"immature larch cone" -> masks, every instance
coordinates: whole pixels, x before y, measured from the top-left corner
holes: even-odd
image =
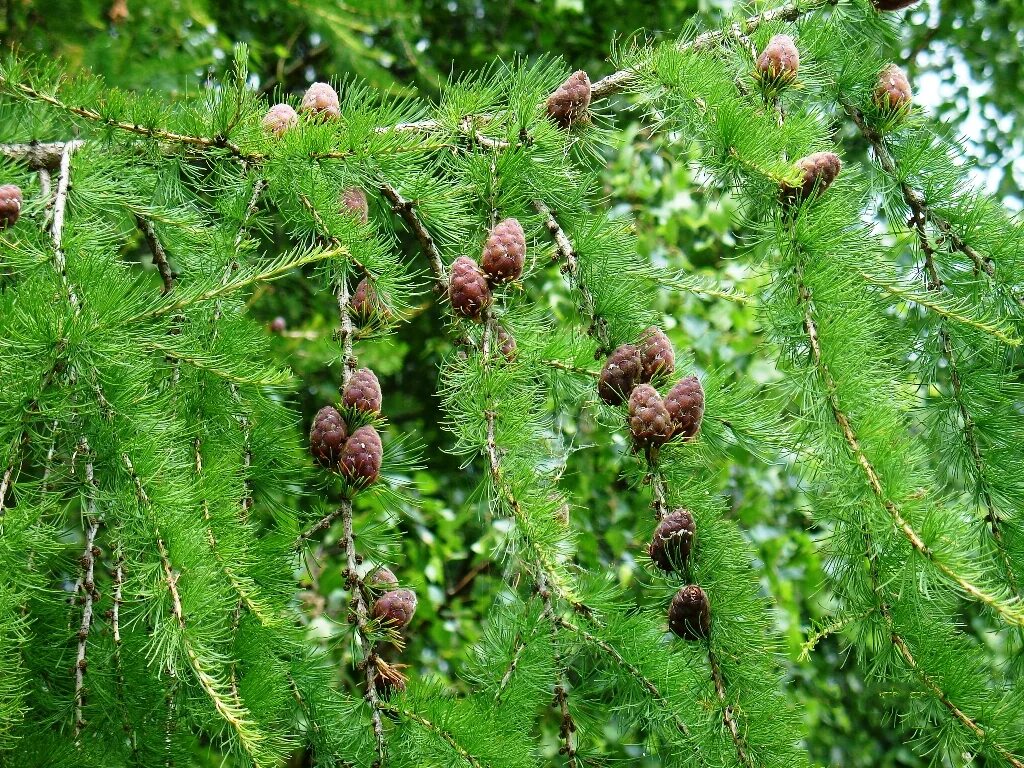
[[[668,572],[679,570],[686,564],[690,556],[695,537],[696,529],[694,518],[688,510],[679,508],[665,516],[655,530],[648,551],[651,560],[661,569]]]
[[[372,484],[378,479],[382,461],[382,445],[379,435],[373,426],[365,425],[355,430],[344,445],[339,462],[339,472],[352,484],[360,487]]]
[[[650,384],[641,384],[633,390],[629,400],[629,424],[633,439],[639,446],[660,446],[672,437],[673,427],[669,413],[659,393]]]
[[[797,161],[795,165],[802,178],[802,182],[796,186],[783,182],[781,189],[783,201],[788,204],[795,204],[807,198],[813,193],[820,195],[824,193],[838,177],[842,167],[842,162],[836,154],[831,152],[818,152],[807,156]]]
[[[899,10],[910,7],[918,2],[918,0],[872,0],[874,7],[880,11],[892,11]]]
[[[894,64],[889,64],[880,74],[873,95],[875,106],[882,111],[891,112],[900,112],[908,108],[912,102],[912,90],[906,74],[903,69]]]
[[[799,69],[799,52],[792,37],[783,34],[773,36],[768,44],[758,57],[756,61],[756,68],[758,79],[763,83],[770,86],[778,86],[787,84],[795,80]]]
[[[384,566],[380,566],[368,575],[365,581],[372,588],[384,590],[389,589],[398,585],[398,580],[394,573],[388,568]]]
[[[358,284],[352,295],[350,302],[350,308],[356,318],[363,322],[372,317],[377,306],[378,302],[376,291],[373,285],[367,278],[363,278]]]
[[[550,95],[546,103],[547,114],[562,128],[568,128],[586,115],[591,99],[591,83],[586,71],[579,70],[575,72]]]
[[[14,225],[19,218],[23,202],[23,197],[21,189],[16,185],[8,184],[0,186],[0,229],[5,229]]]
[[[664,402],[672,420],[673,434],[682,436],[688,440],[693,438],[698,434],[703,416],[705,400],[702,386],[696,376],[689,376],[679,381],[667,394]]]
[[[314,118],[322,121],[340,118],[340,99],[334,88],[327,83],[321,82],[315,82],[307,90],[303,96],[299,110],[308,114]]]
[[[417,605],[417,596],[412,590],[404,589],[397,589],[385,592],[373,603],[372,616],[384,626],[399,629],[408,625],[414,616]]]
[[[642,373],[642,362],[640,352],[636,346],[629,344],[624,344],[614,350],[607,360],[600,374],[598,385],[598,393],[602,400],[610,405],[619,405],[624,402],[635,387],[640,382]]]
[[[317,463],[326,468],[335,468],[340,460],[347,437],[347,428],[341,415],[333,406],[325,406],[318,411],[313,421],[310,434],[310,452]]]
[[[454,310],[465,317],[476,319],[480,317],[485,307],[489,306],[491,302],[491,293],[484,274],[474,260],[466,256],[462,256],[455,260],[451,268],[449,287],[449,297]]]
[[[689,640],[706,639],[710,634],[710,606],[706,594],[699,585],[689,585],[680,589],[671,601],[668,614],[669,627],[672,632],[681,638]]]
[[[263,118],[262,124],[265,129],[276,136],[280,136],[298,123],[298,115],[294,109],[288,104],[282,102],[271,107]]]
[[[649,382],[655,377],[669,374],[674,370],[675,360],[674,349],[669,339],[661,329],[654,327],[650,327],[644,331],[638,345],[641,357],[642,371],[641,382]]]
[[[508,218],[496,224],[489,234],[484,246],[480,264],[488,279],[493,284],[499,284],[518,279],[521,275],[524,267],[526,244],[524,230],[516,218]]]
[[[350,187],[343,190],[341,196],[342,212],[349,212],[355,216],[361,223],[366,224],[369,218],[369,204],[364,190],[358,187]]]
[[[515,339],[508,330],[499,325],[497,328],[497,340],[499,348],[506,361],[510,363],[515,361],[517,353],[517,343]]]
[[[361,368],[354,371],[342,393],[342,401],[345,406],[370,414],[380,414],[382,405],[382,394],[379,382],[373,371],[368,368]]]

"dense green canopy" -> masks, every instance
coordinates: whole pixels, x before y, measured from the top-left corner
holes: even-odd
[[[482,2],[478,0],[93,0],[8,3],[0,29],[16,56],[5,68],[1,142],[72,139],[65,115],[11,91],[19,76],[45,94],[66,74],[99,74],[104,86],[154,93],[143,109],[154,115],[238,88],[242,126],[268,103],[297,100],[312,81],[341,83],[348,122],[403,120],[413,98],[461,113],[509,99],[525,115],[570,70],[585,69],[592,81],[643,60],[641,81],[597,105],[586,141],[571,147],[545,122],[536,143],[492,158],[479,144],[442,161],[402,161],[396,150],[423,151],[418,139],[364,136],[349,148],[359,171],[339,163],[321,172],[273,164],[314,154],[329,138],[308,133],[267,152],[270,203],[247,237],[263,260],[238,272],[222,332],[239,355],[208,358],[172,326],[219,276],[205,249],[226,258],[257,176],[127,151],[85,152],[70,254],[90,249],[86,229],[150,279],[149,358],[103,334],[125,319],[140,287],[95,268],[117,290],[69,343],[102,367],[125,353],[114,409],[182,408],[241,450],[229,410],[240,387],[264,420],[252,435],[253,503],[265,550],[227,539],[277,608],[277,585],[304,618],[294,654],[321,653],[323,678],[358,694],[365,673],[353,666],[341,524],[319,529],[291,575],[247,559],[288,553],[291,542],[265,534],[329,516],[342,493],[304,455],[309,424],[341,384],[337,299],[323,287],[348,278],[315,249],[346,245],[373,269],[396,301],[394,333],[358,337],[359,364],[374,369],[384,394],[387,491],[356,497],[357,542],[368,560],[387,562],[420,601],[403,649],[387,656],[421,683],[400,706],[415,713],[448,701],[456,733],[486,719],[470,690],[502,691],[512,639],[500,635],[502,611],[524,625],[545,618],[517,575],[531,548],[511,544],[501,476],[476,450],[487,441],[489,397],[505,397],[506,483],[529,496],[553,478],[561,496],[528,502],[568,516],[573,560],[587,576],[582,595],[627,606],[607,637],[642,656],[642,643],[663,641],[631,609],[638,604],[662,614],[676,588],[654,573],[646,556],[653,488],[619,418],[595,402],[590,376],[526,378],[466,355],[459,334],[482,346],[486,332],[453,324],[447,304],[436,301],[420,242],[384,192],[370,195],[375,240],[343,216],[318,220],[349,181],[390,173],[433,230],[447,264],[464,251],[475,257],[492,219],[479,205],[496,174],[510,180],[499,206],[528,220],[530,280],[507,294],[523,360],[599,371],[578,290],[559,273],[545,218],[519,191],[548,186],[578,251],[600,255],[585,276],[600,288],[592,314],[609,316],[615,345],[653,323],[666,329],[682,371],[699,373],[708,396],[708,422],[697,450],[666,449],[671,502],[692,505],[712,547],[737,556],[702,565],[701,577],[735,599],[737,644],[725,667],[750,676],[751,743],[771,742],[762,715],[778,707],[778,728],[788,729],[792,704],[808,765],[917,766],[956,759],[965,740],[943,699],[900,666],[897,622],[934,644],[917,652],[943,661],[943,679],[1021,746],[1019,706],[1005,704],[1022,685],[1017,602],[987,589],[990,570],[961,557],[970,548],[987,552],[985,509],[1022,517],[1020,230],[1004,213],[1021,207],[1024,96],[1020,86],[1023,7],[1012,0],[935,0],[880,21],[858,0],[844,23],[865,33],[813,21],[757,31],[752,44],[763,48],[770,31],[796,31],[807,65],[781,128],[736,83],[753,88],[751,53],[738,43],[712,63],[671,43],[776,5],[723,0]],[[594,764],[677,765],[649,751],[634,714],[673,707],[617,688],[601,663],[586,661],[566,681],[582,737]],[[874,162],[886,152],[937,201],[939,214],[1011,265],[987,282],[939,233],[937,274],[923,276],[925,260],[896,174]],[[24,354],[37,329],[21,312],[46,313],[52,286],[36,278],[49,245],[41,234],[20,239],[13,265],[0,258],[2,356]],[[26,469],[54,540],[8,521],[0,536],[29,547],[73,584],[81,550],[78,524],[89,494],[47,508],[45,478]],[[841,146],[845,165],[839,192],[796,223],[777,212],[778,186],[799,151]],[[878,50],[905,65],[923,107],[889,145],[877,117],[860,110],[879,66]],[[857,514],[876,497],[917,521],[932,548],[879,539],[869,586]],[[159,489],[154,522],[210,495],[243,495],[226,457],[205,455],[193,488]],[[884,489],[869,488],[847,451],[827,388],[853,409]],[[168,459],[115,419],[90,442],[137,445],[143,458],[125,483],[167,470]],[[175,287],[183,305],[157,304],[162,282],[146,231],[131,214],[162,231],[172,270],[202,279]],[[201,371],[182,398],[147,388],[163,357],[190,361]],[[561,766],[558,705],[541,713],[539,757]],[[42,394],[42,406],[105,424],[103,408]],[[216,746],[197,736],[179,763],[219,765]],[[803,304],[782,301],[792,294],[814,308],[826,349],[814,357]],[[64,765],[66,753],[3,753],[0,762]],[[226,587],[189,605],[199,621],[235,595]],[[564,546],[559,534],[542,528],[526,537],[541,552]],[[519,759],[515,734],[501,733],[490,746],[495,756]],[[550,647],[523,653],[523,668],[546,675]],[[995,198],[974,200],[963,186],[962,157],[976,162],[967,178]],[[63,81],[74,98],[103,100],[95,83]],[[187,447],[195,437],[170,417],[157,427]],[[919,609],[920,585],[932,586],[938,617]],[[283,684],[270,656],[247,648],[266,665],[267,685]],[[696,710],[705,705],[696,689],[670,691]],[[226,377],[234,387],[208,392],[201,375]],[[921,566],[918,585],[902,566],[917,557],[939,566]],[[35,624],[57,631],[67,617],[53,611]],[[765,753],[764,764],[786,764],[789,746]],[[18,445],[23,422],[10,422],[0,436]],[[119,141],[99,121],[87,141]],[[71,722],[56,693],[41,706]],[[146,530],[145,500],[125,528]],[[220,321],[221,304],[197,310],[204,323]],[[1024,552],[1024,536],[1011,527],[1009,552]],[[981,440],[964,443],[962,424],[972,422]],[[836,373],[835,387],[816,384],[822,369]],[[26,190],[36,176],[11,162]],[[178,115],[181,125],[203,125],[204,115]],[[977,760],[994,766],[1001,755],[994,746]],[[560,650],[587,655],[579,638]],[[119,652],[103,638],[96,658]],[[690,684],[684,672],[656,683]],[[229,530],[231,510],[211,512]],[[188,450],[173,467],[191,472]],[[309,756],[291,743],[294,766]],[[979,601],[962,581],[985,588]],[[244,59],[244,82],[230,85]]]

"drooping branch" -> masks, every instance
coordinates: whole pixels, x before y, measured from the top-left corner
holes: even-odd
[[[882,135],[869,126],[862,111],[844,98],[840,103],[873,149],[876,160],[883,170],[898,184],[902,197],[913,214],[912,222],[920,221],[929,223],[942,233],[949,241],[955,249],[963,254],[974,264],[975,270],[993,277],[996,267],[992,259],[981,254],[956,233],[951,223],[930,205],[924,193],[912,187],[900,178],[898,165]],[[1024,298],[1014,297],[1018,303],[1024,306]]]
[[[231,726],[245,751],[258,762],[265,736],[251,723],[241,702],[232,690],[224,690],[223,684],[208,668],[208,663],[201,658],[190,635],[184,612],[178,583],[180,575],[173,567],[170,556],[157,522],[150,497],[128,454],[122,452],[121,460],[134,486],[136,495],[140,503],[147,511],[151,518],[162,569],[164,582],[171,600],[171,615],[178,627],[183,649],[198,683],[221,718]]]
[[[483,764],[461,744],[446,730],[422,715],[413,711],[383,701],[379,706],[385,711],[416,723],[440,738],[447,744],[467,763],[473,768],[484,768]]]
[[[825,388],[826,396],[830,409],[847,445],[853,459],[861,470],[872,493],[914,550],[928,561],[967,595],[988,607],[1010,624],[1024,626],[1024,613],[974,584],[937,557],[934,551],[905,517],[900,507],[887,494],[876,469],[865,453],[850,420],[839,401],[837,384],[823,358],[817,326],[813,313],[813,298],[808,288],[802,281],[802,274],[798,269],[800,299],[805,308],[803,325],[810,345],[812,360]]]
[[[83,436],[79,444],[79,449],[86,457],[85,473],[86,477],[86,513],[85,544],[81,558],[82,574],[80,581],[83,592],[83,607],[81,621],[77,636],[78,641],[75,667],[75,691],[74,734],[76,745],[80,746],[81,732],[85,725],[83,711],[85,699],[84,678],[87,667],[87,642],[92,625],[94,605],[99,596],[95,583],[95,562],[98,552],[95,546],[96,537],[100,526],[100,519],[97,513],[96,484],[93,456],[89,444]]]

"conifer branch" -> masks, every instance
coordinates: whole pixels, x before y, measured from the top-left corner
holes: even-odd
[[[780,7],[763,12],[734,23],[727,30],[716,30],[705,32],[688,41],[681,42],[676,46],[679,51],[697,51],[726,44],[731,38],[742,41],[763,25],[797,21],[804,16],[830,6],[836,6],[840,0],[807,0],[807,2],[792,2]],[[595,82],[591,92],[593,101],[600,100],[628,89],[638,73],[636,68],[630,67],[615,72]]]
[[[447,744],[467,763],[474,768],[484,768],[483,764],[463,746],[446,730],[422,715],[410,710],[396,706],[388,702],[382,702],[379,707],[383,710],[416,723],[439,737]]]
[[[345,580],[351,592],[350,607],[355,623],[355,639],[363,658],[361,663],[366,679],[366,692],[364,697],[369,705],[378,759],[375,764],[376,768],[382,768],[387,762],[387,748],[381,714],[381,701],[378,691],[378,671],[375,641],[369,628],[369,607],[364,591],[364,585],[358,573],[358,563],[353,526],[353,507],[351,497],[347,495],[342,498],[339,508],[343,529],[342,546],[346,556]],[[350,381],[356,365],[353,347],[353,328],[347,279],[344,274],[337,279],[335,290],[338,308],[342,349],[342,383],[338,391],[343,391]]]
[[[972,317],[966,312],[959,311],[957,307],[939,298],[904,288],[896,282],[861,270],[859,274],[867,283],[877,286],[887,293],[903,301],[916,304],[945,319],[965,325],[990,335],[1006,345],[1016,347],[1021,345],[1021,339],[1003,326],[995,322],[989,322]],[[925,285],[928,289],[942,287],[934,268],[934,258],[928,254],[926,261],[928,275],[936,275],[929,285]]]
[[[142,232],[151,252],[154,265],[160,274],[163,285],[162,293],[165,295],[173,290],[175,277],[170,267],[165,249],[161,243],[153,223],[149,220],[141,216],[136,216],[137,223]]]
[[[95,110],[77,105],[69,104],[50,94],[44,93],[25,83],[13,83],[0,76],[0,84],[4,85],[12,95],[31,101],[43,102],[57,109],[109,128],[167,143],[198,148],[209,151],[220,149],[238,159],[248,161],[257,161],[262,159],[261,155],[244,152],[240,147],[223,136],[211,138],[188,135],[113,119],[105,117]],[[20,145],[30,147],[35,145]]]
[[[351,499],[347,497],[342,499],[340,504],[343,528],[342,544],[346,557],[345,580],[351,592],[350,605],[355,625],[355,639],[363,658],[360,665],[364,670],[366,678],[366,692],[364,697],[370,708],[378,760],[375,764],[378,768],[386,764],[386,745],[381,712],[384,707],[377,690],[378,680],[375,643],[369,628],[369,607],[365,598],[363,583],[358,573],[358,565],[353,528],[353,515]]]
[[[1006,549],[1001,527],[1002,519],[997,509],[987,481],[985,463],[977,436],[975,421],[964,399],[962,378],[948,329],[940,322],[938,331],[944,355],[948,363],[953,397],[963,422],[963,435],[972,459],[976,482],[986,509],[986,521],[1004,567],[1010,587],[1015,594],[1020,598],[1020,589],[1014,565]],[[943,285],[937,270],[934,258],[934,250],[931,246],[926,227],[926,220],[922,212],[916,212],[913,224],[925,257],[926,275],[934,290],[941,290]]]
[[[678,272],[674,273],[658,273],[657,279],[661,287],[668,289],[687,292],[710,297],[726,300],[737,304],[753,306],[757,303],[755,297],[736,289],[724,287],[711,279],[699,275]]]
[[[726,727],[729,732],[734,745],[739,763],[746,768],[755,768],[747,751],[747,747],[738,725],[732,705],[727,702],[725,679],[715,653],[709,644],[708,651],[708,658],[715,690],[722,707],[722,717]]]
[[[535,200],[533,204],[534,208],[545,220],[545,225],[555,242],[558,255],[562,263],[561,271],[568,276],[571,285],[576,288],[581,300],[581,316],[590,319],[591,324],[588,331],[599,344],[599,352],[606,353],[611,351],[612,347],[606,320],[596,313],[595,300],[592,292],[582,277],[577,253],[571,241],[560,225],[554,213],[543,201]]]
[[[42,192],[44,198],[49,196],[49,172],[58,170],[66,144],[75,142],[33,142],[21,144],[0,144],[0,155],[10,160],[24,163],[28,168],[40,171]],[[46,181],[42,181],[44,172]]]
[[[447,275],[440,253],[432,236],[415,209],[414,201],[404,198],[398,190],[387,182],[383,182],[379,186],[380,191],[391,204],[393,211],[399,215],[416,237],[423,251],[429,262],[435,277],[435,293],[444,294],[447,290]]]
[[[898,185],[903,198],[913,215],[912,222],[920,220],[931,224],[948,238],[953,247],[969,258],[973,264],[977,273],[984,273],[991,277],[995,275],[995,265],[992,259],[979,253],[956,233],[949,221],[930,206],[925,195],[900,178],[899,168],[882,135],[869,126],[862,111],[852,103],[843,98],[840,103],[874,151],[875,158],[885,173]],[[1024,299],[1015,296],[1016,301],[1024,306]]]
[[[147,319],[154,319],[178,312],[188,307],[210,301],[257,283],[273,281],[296,269],[342,255],[348,255],[348,251],[342,247],[298,255],[287,254],[261,269],[254,269],[238,277],[215,286],[195,291],[177,290],[175,299],[157,304],[127,318],[124,323],[131,324]]]
[[[604,640],[561,616],[555,616],[554,621],[560,626],[584,640],[590,645],[598,649],[608,656],[622,669],[657,702],[671,711],[672,705],[658,687],[638,668],[625,659],[620,652]],[[671,717],[676,728],[689,739],[692,739],[692,734],[688,726],[672,711]]]
[[[86,513],[85,544],[81,559],[82,575],[80,579],[84,593],[82,617],[77,636],[78,641],[75,668],[75,689],[74,734],[76,746],[81,746],[80,740],[81,732],[85,725],[83,710],[85,698],[84,679],[87,666],[86,654],[87,642],[92,624],[94,604],[98,597],[98,592],[95,585],[95,560],[97,553],[95,542],[100,525],[100,520],[97,514],[96,496],[97,492],[92,452],[87,440],[83,437],[80,441],[80,449],[86,456],[86,465],[85,469],[87,490]]]
[[[13,480],[16,467],[19,466],[20,448],[21,441],[19,440],[12,452],[12,457],[0,480],[0,518],[5,514],[5,505],[7,494],[9,489],[13,488]]]
[[[82,146],[82,141],[73,141],[64,144],[61,155],[59,175],[54,199],[53,216],[50,226],[50,231],[54,252],[54,260],[57,271],[72,307],[77,313],[80,308],[80,301],[74,288],[70,283],[67,272],[66,258],[62,245],[64,221],[70,182],[70,169],[71,155]]]
[[[246,753],[259,765],[266,765],[261,753],[264,737],[247,718],[247,714],[240,701],[232,692],[223,690],[223,683],[214,676],[198,653],[188,631],[178,584],[179,575],[173,568],[169,554],[158,526],[154,518],[154,531],[165,582],[172,605],[172,615],[179,629],[183,649],[198,683],[220,717],[232,727]],[[133,483],[139,501],[153,517],[152,503],[128,453],[121,453],[121,459]]]
[[[962,725],[973,733],[980,743],[989,745],[1004,760],[1014,768],[1024,768],[1024,760],[1014,754],[1001,744],[992,740],[987,730],[954,703],[940,686],[934,682],[928,674],[918,664],[903,637],[893,630],[890,639],[908,666],[942,706]],[[890,616],[888,620],[891,629],[893,623]]]
[[[870,489],[879,503],[889,514],[896,526],[915,551],[928,561],[967,595],[987,606],[1011,625],[1024,626],[1024,617],[1020,610],[1008,604],[969,581],[936,556],[933,550],[904,516],[901,509],[886,493],[876,469],[864,452],[855,431],[838,398],[836,382],[823,359],[818,332],[812,309],[812,295],[802,279],[802,273],[798,271],[800,300],[805,306],[803,326],[810,344],[812,359],[825,387],[827,401],[852,456],[862,471]]]

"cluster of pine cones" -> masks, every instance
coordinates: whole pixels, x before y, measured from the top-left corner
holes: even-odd
[[[629,426],[634,445],[652,459],[660,446],[676,438],[686,441],[696,439],[704,415],[704,391],[696,376],[685,377],[673,386],[663,398],[653,384],[663,380],[675,371],[675,352],[669,339],[661,329],[651,327],[646,330],[636,344],[624,344],[615,349],[607,359],[598,380],[598,395],[609,405],[620,406],[628,400]],[[696,527],[692,513],[680,507],[662,517],[647,551],[653,563],[663,571],[685,573],[694,547]],[[672,599],[668,613],[669,629],[679,637],[690,640],[708,638],[710,631],[710,606],[706,593],[699,585],[691,584],[682,587]]]

